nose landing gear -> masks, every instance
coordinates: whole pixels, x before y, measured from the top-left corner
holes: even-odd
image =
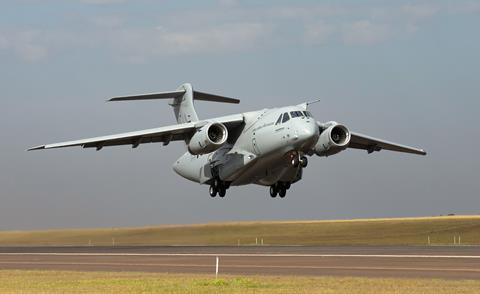
[[[299,164],[300,164],[302,168],[306,168],[308,164],[308,158],[304,156],[301,156],[299,160]]]
[[[300,166],[303,168],[307,167],[308,163],[308,160],[306,156],[300,154],[296,151],[291,151],[286,154],[286,156],[291,166],[296,168],[296,167]]]

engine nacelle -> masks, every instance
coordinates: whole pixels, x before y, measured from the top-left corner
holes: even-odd
[[[343,125],[339,124],[335,122],[331,122],[326,125],[326,129],[322,131],[316,144],[314,148],[314,152],[319,156],[329,156],[340,152],[346,149],[350,142],[351,136],[348,128]]]
[[[195,134],[190,138],[188,145],[188,150],[191,154],[196,155],[200,155],[209,153],[214,151],[221,147],[227,141],[228,135],[228,130],[223,124],[219,123],[209,123],[197,130]]]

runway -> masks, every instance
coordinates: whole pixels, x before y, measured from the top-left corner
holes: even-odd
[[[0,269],[37,269],[93,271],[129,271],[214,274],[216,256],[220,258],[219,267],[220,274],[299,275],[351,276],[374,277],[393,277],[467,279],[480,279],[480,247],[430,246],[426,247],[408,246],[340,246],[336,247],[324,246],[319,247],[301,246],[243,246],[237,247],[207,246],[129,246],[127,247],[0,247]]]

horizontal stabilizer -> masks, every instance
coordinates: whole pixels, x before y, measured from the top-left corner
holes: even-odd
[[[185,94],[185,90],[179,90],[175,91],[165,92],[142,94],[129,96],[121,96],[112,98],[108,100],[112,102],[117,101],[125,101],[146,100],[163,99],[176,98],[181,96]],[[238,104],[241,100],[228,97],[221,96],[197,91],[193,91],[193,99],[196,100],[208,101],[217,102]]]
[[[237,104],[241,101],[238,99],[231,98],[212,94],[195,91],[193,91],[194,95],[193,94],[194,100],[199,100],[216,102],[229,103]]]
[[[128,96],[121,96],[112,98],[107,101],[122,101],[141,100],[145,100],[162,99],[175,98],[180,96],[184,94],[186,92],[183,90],[176,90],[178,91],[163,92],[155,93],[143,94]]]

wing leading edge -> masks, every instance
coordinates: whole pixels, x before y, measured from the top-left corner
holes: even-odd
[[[130,132],[111,135],[64,142],[37,146],[29,149],[27,151],[79,146],[86,148],[95,148],[99,150],[107,146],[130,145],[134,148],[138,147],[140,144],[161,142],[165,145],[172,141],[186,140],[197,128],[204,126],[206,121],[197,121],[197,122],[185,123],[162,127]],[[243,122],[243,115],[240,114],[234,115],[211,119],[207,121],[219,122],[225,124],[227,129],[236,127]]]
[[[351,140],[348,147],[350,148],[367,150],[368,154],[376,151],[387,150],[414,154],[423,155],[427,154],[425,150],[412,147],[395,143],[361,134],[359,133],[351,132]]]

